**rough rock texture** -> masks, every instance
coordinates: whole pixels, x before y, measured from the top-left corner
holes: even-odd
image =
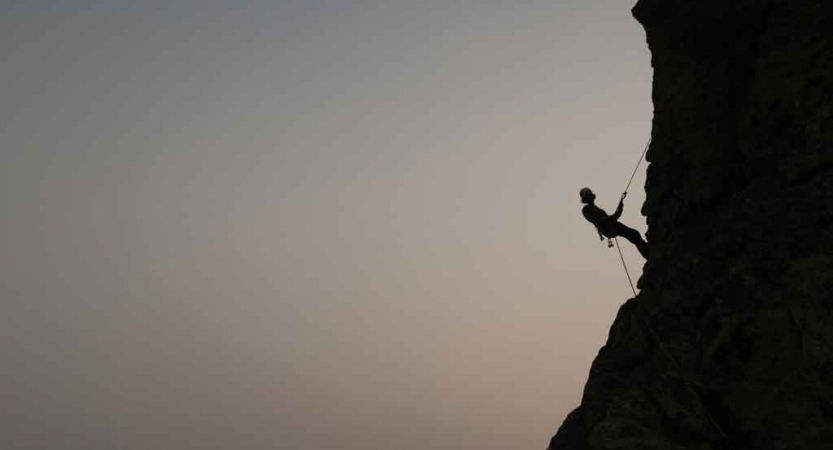
[[[632,13],[646,29],[655,72],[653,94],[655,111],[643,213],[647,216],[651,254],[640,281],[641,293],[622,306],[605,344],[593,364],[580,406],[568,417],[550,443],[551,450],[699,449],[800,450],[833,448],[833,88],[833,0],[639,0]]]

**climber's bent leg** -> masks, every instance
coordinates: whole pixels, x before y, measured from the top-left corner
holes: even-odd
[[[642,256],[647,259],[648,257],[648,246],[646,242],[638,231],[630,228],[618,222],[616,222],[613,226],[615,235],[620,236],[624,238],[636,246],[636,247]]]

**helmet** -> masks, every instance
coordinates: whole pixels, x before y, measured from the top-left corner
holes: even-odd
[[[582,201],[587,201],[591,199],[594,195],[591,189],[587,187],[585,187],[580,190],[580,197]]]

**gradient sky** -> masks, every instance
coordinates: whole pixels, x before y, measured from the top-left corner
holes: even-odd
[[[606,249],[580,214],[579,187],[593,186],[601,206],[611,212],[649,136],[652,112],[650,56],[642,29],[622,0],[431,0],[151,1],[53,2],[28,0],[0,6],[0,233],[0,447],[7,449],[472,449],[543,448],[566,414],[577,405],[591,364],[618,309],[631,294],[616,251]],[[622,221],[643,231],[644,165],[636,177]],[[643,261],[631,246],[624,248],[631,268],[638,275]]]

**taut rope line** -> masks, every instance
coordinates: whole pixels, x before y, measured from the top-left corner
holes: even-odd
[[[633,172],[627,185],[623,195],[627,193],[632,182],[638,169],[648,150],[652,139],[649,138],[641,155]]]
[[[624,258],[620,247],[618,241],[618,237],[615,237],[614,239],[616,243],[616,246],[623,264],[624,269],[628,279],[628,281],[635,297],[637,296],[637,293],[635,289]]]
[[[666,350],[664,345],[650,323],[646,320],[645,325],[651,335],[656,342],[659,349],[667,357],[681,370],[683,369],[682,364],[670,353]],[[641,163],[644,158],[652,140],[649,138],[637,164],[622,195],[622,199],[624,199],[635,176]],[[629,271],[618,242],[618,237],[614,237],[619,254],[630,286],[635,297],[638,295],[633,284]],[[724,431],[714,418],[703,405],[703,412],[713,428],[717,430],[721,437],[725,439],[726,435]],[[694,385],[683,376],[681,374],[679,377],[688,388],[693,391],[699,397],[694,389]]]
[[[628,183],[622,195],[621,199],[623,200],[626,196],[630,186],[649,148],[651,142],[651,138],[649,138],[632,174]],[[615,243],[616,241],[616,246],[631,288],[635,297],[638,295],[633,284],[629,271],[618,242],[618,237],[614,237]]]

